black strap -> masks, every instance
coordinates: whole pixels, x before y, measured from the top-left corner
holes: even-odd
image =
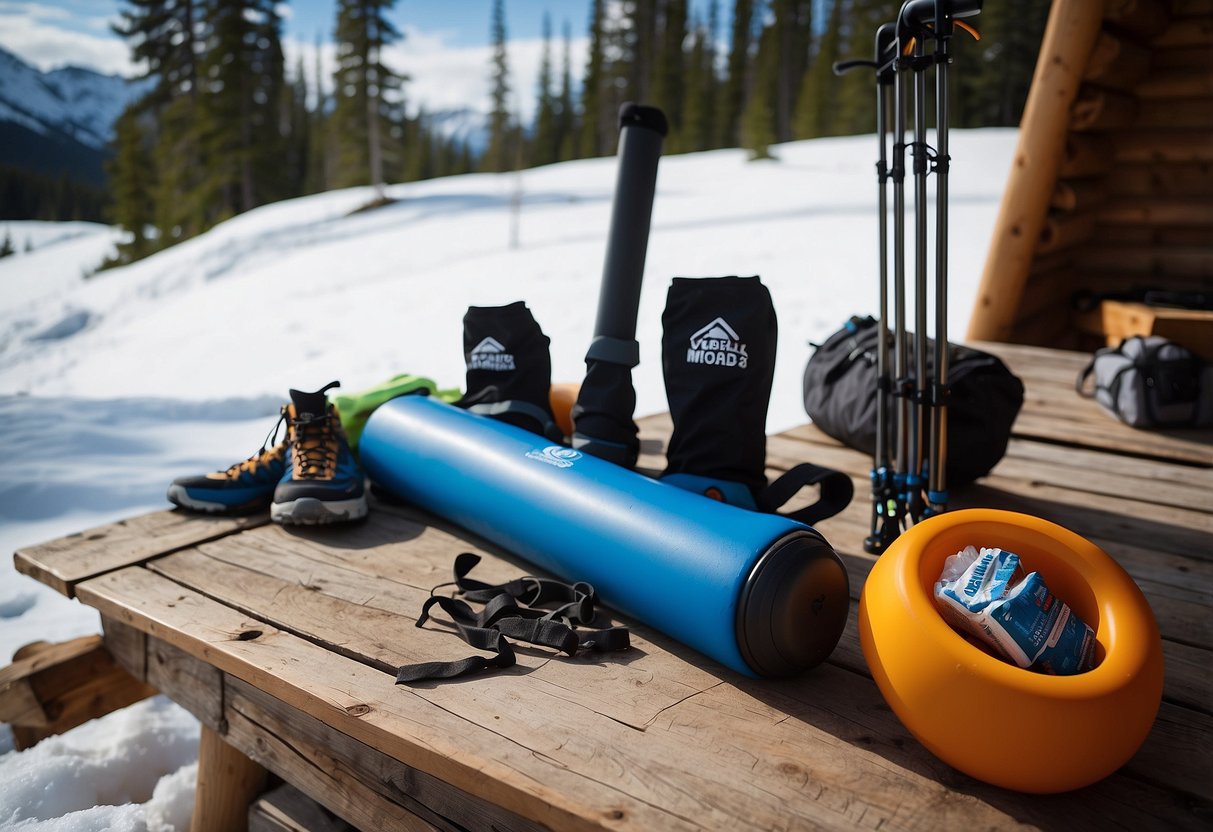
[[[818,485],[820,496],[816,502],[806,507],[784,515],[791,519],[811,525],[838,514],[848,506],[852,499],[854,490],[851,478],[845,473],[806,462],[798,464],[768,485],[757,497],[756,502],[758,510],[775,513],[805,486]]]
[[[508,668],[517,662],[508,638],[557,650],[573,657],[580,649],[601,652],[625,649],[631,646],[628,628],[611,626],[577,630],[577,624],[594,626],[597,617],[594,607],[596,592],[587,582],[566,583],[528,576],[498,585],[490,585],[467,576],[482,558],[472,553],[461,553],[455,559],[453,584],[463,598],[484,605],[478,612],[463,599],[432,594],[424,604],[416,626],[422,628],[430,618],[432,609],[437,606],[450,618],[459,637],[475,648],[495,652],[493,657],[473,656],[449,662],[427,662],[403,666],[398,669],[397,684],[438,679],[450,679],[494,668]]]

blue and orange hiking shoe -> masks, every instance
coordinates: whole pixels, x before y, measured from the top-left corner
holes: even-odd
[[[167,493],[168,500],[181,508],[215,515],[231,515],[252,513],[269,507],[277,486],[286,471],[286,442],[281,442],[271,447],[263,447],[261,451],[244,461],[233,465],[223,471],[202,475],[179,477],[172,482]]]
[[[363,473],[352,455],[336,409],[328,402],[325,394],[339,383],[334,381],[320,390],[309,393],[290,389],[291,403],[283,407],[282,413],[287,425],[286,458],[285,470],[273,494],[270,518],[279,523],[311,525],[356,520],[366,516],[368,510]]]

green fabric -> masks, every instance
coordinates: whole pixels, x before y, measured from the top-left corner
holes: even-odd
[[[399,396],[423,390],[442,401],[455,402],[462,396],[458,389],[439,390],[431,379],[409,374],[399,374],[373,387],[353,393],[343,393],[331,396],[330,401],[337,409],[351,449],[356,454],[361,434],[371,413],[382,404]]]

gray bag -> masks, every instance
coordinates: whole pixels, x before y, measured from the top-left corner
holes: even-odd
[[[1213,365],[1208,365],[1183,347],[1160,336],[1134,336],[1124,340],[1118,347],[1100,349],[1076,381],[1078,392],[1085,397],[1093,397],[1106,410],[1125,423],[1138,428],[1169,428],[1213,425]],[[1087,390],[1087,379],[1094,375],[1094,390]]]

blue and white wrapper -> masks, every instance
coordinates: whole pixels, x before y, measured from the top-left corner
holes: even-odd
[[[948,558],[935,590],[936,604],[944,618],[958,631],[972,635],[1005,660],[1020,667],[1055,675],[1072,675],[1086,671],[1093,665],[1095,641],[1092,629],[1078,618],[1066,604],[1051,593],[1038,572],[1024,573],[1018,555],[999,549],[969,547]]]

